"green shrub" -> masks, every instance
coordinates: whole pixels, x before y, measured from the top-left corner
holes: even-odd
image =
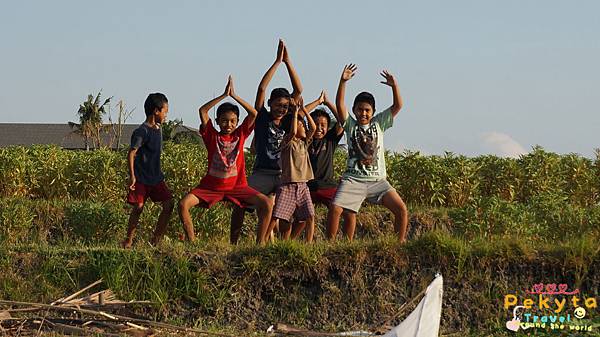
[[[29,148],[21,147],[10,147],[6,148],[0,148],[0,196],[4,197],[21,196],[30,196],[30,183],[28,179],[32,172],[27,172],[33,168],[29,154]]]
[[[23,199],[0,199],[0,244],[11,244],[29,241],[30,233],[35,216],[35,214],[31,207],[29,200]]]
[[[508,202],[528,203],[539,195],[549,194],[565,196],[570,204],[582,206],[592,206],[600,201],[600,161],[587,159],[574,154],[560,155],[535,147],[532,152],[517,159],[483,156],[471,158],[446,152],[443,156],[424,156],[417,152],[406,151],[402,153],[386,152],[388,179],[407,203],[415,205],[454,207],[462,207],[481,198],[497,197]],[[0,149],[0,197],[25,197],[68,200],[73,199],[85,199],[109,201],[122,201],[127,193],[126,184],[128,173],[126,158],[127,150],[66,151],[54,146],[35,146],[27,148],[18,146]],[[162,157],[162,166],[167,183],[178,199],[198,184],[206,171],[208,160],[206,150],[200,145],[167,142]],[[345,169],[346,154],[341,150],[336,152],[334,161],[335,176],[339,178]],[[246,153],[247,174],[251,174],[254,157]]]
[[[65,205],[65,230],[74,239],[82,242],[93,243],[110,242],[115,240],[115,238],[124,238],[128,216],[123,209],[123,205],[117,205],[110,203],[83,201],[74,201]]]

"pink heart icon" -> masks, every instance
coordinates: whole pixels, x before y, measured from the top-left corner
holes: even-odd
[[[533,285],[533,291],[534,289],[533,293],[536,294],[540,294],[543,290],[544,284],[542,283],[537,284]]]
[[[515,332],[519,330],[520,326],[520,320],[516,320],[514,319],[510,321],[507,321],[506,323],[506,327],[507,329]]]
[[[564,294],[565,293],[566,293],[568,289],[568,285],[566,284],[559,284],[558,289],[559,287],[559,292]]]
[[[546,289],[548,293],[555,293],[557,285],[553,283],[551,284],[546,284]]]

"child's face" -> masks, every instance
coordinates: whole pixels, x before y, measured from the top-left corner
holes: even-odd
[[[297,128],[295,137],[303,139],[306,138],[306,130],[304,126],[304,123],[300,120],[298,120],[297,123]]]
[[[290,104],[290,99],[285,97],[281,97],[271,100],[269,100],[269,105],[271,114],[274,120],[275,119],[281,119],[288,111]]]
[[[219,125],[221,134],[230,134],[234,131],[237,126],[238,122],[238,116],[232,111],[227,111],[223,113],[217,118],[217,124]]]
[[[315,139],[323,139],[326,134],[328,130],[328,123],[327,118],[323,116],[320,116],[315,119],[316,128],[313,137]]]
[[[365,125],[369,124],[373,116],[373,111],[372,107],[369,103],[363,102],[358,102],[357,105],[353,106],[353,112],[356,118],[359,125]]]
[[[161,109],[159,110],[155,110],[155,122],[161,124],[166,120],[169,109],[168,103],[164,103]]]

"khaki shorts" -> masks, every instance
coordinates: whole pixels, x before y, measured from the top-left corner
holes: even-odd
[[[350,177],[343,177],[339,185],[333,203],[334,204],[343,208],[357,213],[365,199],[374,204],[381,204],[384,195],[391,191],[395,191],[395,189],[391,186],[387,180],[371,181],[366,182],[357,180]]]
[[[277,189],[280,185],[280,181],[281,175],[280,171],[270,170],[255,170],[247,179],[248,185],[252,188],[267,196],[271,195],[276,193]]]

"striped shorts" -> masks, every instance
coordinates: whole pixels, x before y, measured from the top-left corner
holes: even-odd
[[[315,216],[314,208],[308,187],[304,181],[300,183],[289,183],[281,185],[277,190],[275,205],[272,216],[289,222],[291,221],[292,217],[299,221],[304,221]]]

